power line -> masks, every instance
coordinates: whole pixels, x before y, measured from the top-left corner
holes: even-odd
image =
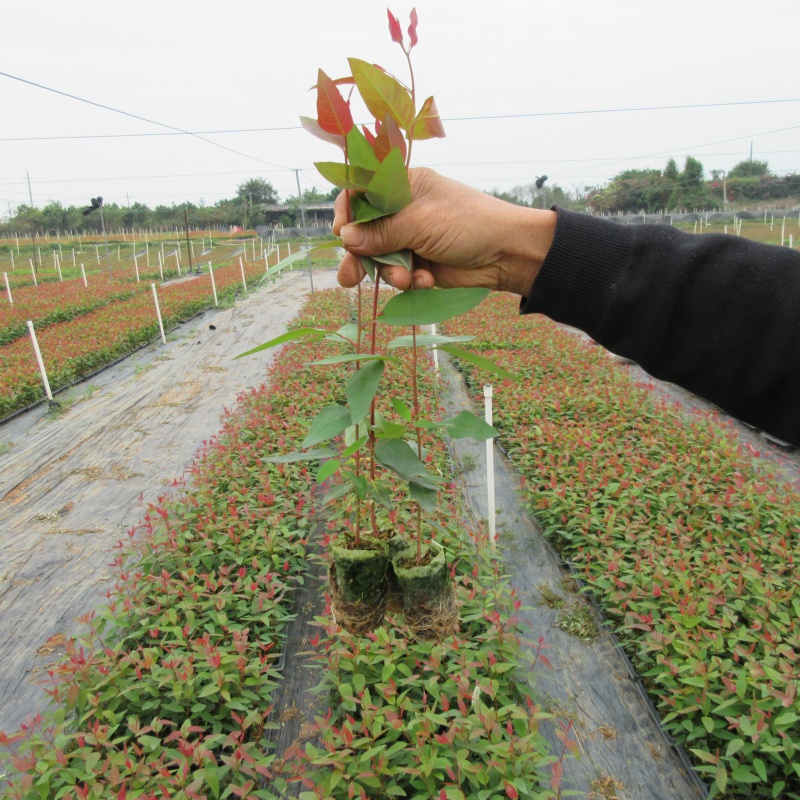
[[[219,135],[273,132],[299,130],[303,127],[298,125],[290,126],[243,128],[196,131],[188,131],[151,120],[97,103],[14,76],[0,71],[0,74],[31,85],[137,119],[171,129],[169,133],[157,132],[47,136],[10,137],[0,138],[1,142],[70,140],[116,138],[127,138],[190,135],[224,149],[229,149],[222,145],[201,138],[206,135]],[[442,117],[443,122],[456,122],[586,115],[624,113],[746,106],[800,102],[800,98],[738,101],[718,103],[678,104],[672,105],[538,112],[529,112],[517,114],[484,115],[457,117]],[[240,155],[261,160],[235,150],[230,150]],[[281,169],[290,169],[280,166]]]
[[[205,138],[201,135],[167,124],[96,102],[19,77],[0,71],[0,75],[4,76],[13,80],[84,103],[145,122],[169,129],[180,134],[193,136],[199,140],[232,153],[282,169],[290,169],[239,151]]]

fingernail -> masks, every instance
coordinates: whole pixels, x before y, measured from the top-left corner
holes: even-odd
[[[350,224],[343,227],[341,231],[342,240],[345,247],[359,247],[363,245],[365,237],[364,236],[364,232],[359,226]]]

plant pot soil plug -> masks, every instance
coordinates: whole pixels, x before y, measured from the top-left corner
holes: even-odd
[[[332,561],[329,576],[332,611],[338,624],[353,635],[362,635],[372,631],[382,624],[385,615],[388,589],[387,570],[389,563],[389,549],[386,542],[363,536],[358,547],[353,540],[347,541],[341,538],[331,545]]]
[[[418,560],[415,547],[409,547],[393,558],[393,569],[402,591],[404,611],[409,632],[418,640],[443,640],[454,633],[458,622],[458,614],[453,583],[443,549],[432,541],[433,547],[425,545],[422,550],[422,558]]]

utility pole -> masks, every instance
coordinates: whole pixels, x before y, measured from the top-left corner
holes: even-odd
[[[189,263],[189,273],[191,273],[193,269],[190,238],[189,236],[188,213],[186,206],[184,206],[184,214],[185,226],[187,245],[187,251]],[[199,264],[198,266],[197,274],[199,274]]]
[[[307,236],[305,232],[306,226],[305,216],[299,180],[299,169],[294,169],[296,175],[296,179],[298,192],[298,200],[300,204],[301,216],[302,223],[307,250],[307,259],[310,283],[311,291],[313,294],[314,290],[312,268],[310,253],[310,244]]]
[[[32,218],[31,223],[32,243],[37,273],[40,265],[39,260],[38,249],[36,245],[35,224]],[[30,173],[26,172],[27,181],[29,190],[30,206],[33,212],[33,202],[31,186],[29,174]]]

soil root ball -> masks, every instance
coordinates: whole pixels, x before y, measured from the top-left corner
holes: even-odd
[[[355,636],[362,636],[373,631],[383,623],[387,605],[387,585],[385,580],[381,592],[373,595],[372,602],[366,603],[360,600],[351,603],[345,599],[338,585],[336,577],[336,566],[334,562],[329,569],[329,586],[331,594],[331,609],[335,622],[351,634]]]

